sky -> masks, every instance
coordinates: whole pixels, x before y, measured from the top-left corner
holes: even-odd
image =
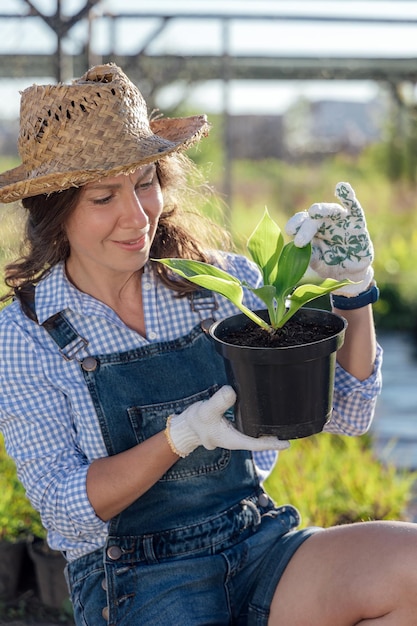
[[[417,0],[261,0],[137,0],[103,0],[94,10],[98,17],[94,20],[91,37],[94,51],[98,54],[105,53],[112,49],[108,20],[99,17],[101,13],[112,12],[116,13],[133,12],[140,7],[147,7],[154,12],[172,11],[174,3],[177,14],[192,13],[196,19],[175,19],[150,45],[149,52],[183,54],[220,54],[222,50],[222,22],[208,16],[218,13],[235,13],[246,18],[230,22],[230,53],[238,55],[317,56],[413,57],[417,59]],[[250,81],[231,83],[229,95],[231,113],[281,113],[301,96],[313,99],[326,99],[330,98],[365,101],[378,96],[378,86],[369,81]],[[0,53],[54,53],[55,41],[52,32],[40,18],[11,19],[0,17]],[[157,18],[118,21],[114,48],[120,54],[137,52],[161,21]],[[52,82],[54,77],[35,77],[16,81],[0,80],[0,117],[17,118],[20,98],[18,91],[35,82]],[[223,94],[220,81],[193,88],[187,96],[191,105],[208,113],[222,110]],[[77,53],[89,35],[85,23],[73,28],[64,46],[68,52]],[[161,93],[159,105],[162,110],[180,100],[183,94],[181,85],[168,88]],[[24,0],[3,0],[0,4],[0,15],[7,13],[24,15],[27,10]],[[84,0],[61,0],[62,12],[71,16],[84,5]],[[56,0],[31,0],[40,11],[52,14],[56,8]],[[315,17],[314,21],[255,19],[267,15],[298,17],[306,16]],[[361,18],[361,23],[328,21],[330,17]],[[365,21],[376,17],[387,20],[394,19],[397,23],[373,24]]]

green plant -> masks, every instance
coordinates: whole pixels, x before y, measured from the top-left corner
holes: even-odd
[[[296,286],[302,279],[310,263],[311,251],[311,244],[301,248],[295,246],[292,241],[286,244],[280,228],[265,209],[264,215],[249,238],[247,245],[250,255],[261,271],[263,279],[263,286],[258,288],[252,287],[216,266],[198,261],[172,258],[166,259],[156,259],[181,276],[198,285],[223,295],[236,305],[246,316],[259,326],[270,331],[281,328],[303,305],[338,288],[351,282],[350,280],[338,281],[328,278],[318,284],[303,284]],[[248,288],[264,302],[268,310],[269,324],[243,304],[244,288]]]
[[[308,438],[291,441],[290,454],[280,453],[278,462],[264,483],[265,489],[278,504],[289,502],[298,508],[302,517],[302,526],[318,525],[326,527],[339,524],[376,519],[408,519],[407,510],[413,497],[413,490],[417,477],[417,473],[399,470],[392,465],[383,463],[376,458],[373,452],[371,436],[351,437],[325,433]]]
[[[1,495],[0,502],[0,540],[4,540],[13,542],[21,540],[33,535],[44,538],[46,533],[42,526],[39,514],[34,510],[26,496],[24,488],[18,479],[14,462],[6,453],[2,436],[0,436],[0,491]]]

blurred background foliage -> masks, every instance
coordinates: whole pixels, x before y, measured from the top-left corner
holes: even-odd
[[[300,158],[293,162],[271,159],[256,161],[232,161],[231,174],[232,206],[225,204],[219,213],[227,226],[231,229],[236,247],[245,252],[245,243],[266,206],[282,228],[294,212],[308,209],[313,202],[333,202],[336,182],[349,181],[364,209],[375,250],[375,274],[381,293],[381,299],[374,307],[377,328],[416,331],[417,276],[417,188],[415,182],[417,175],[417,123],[412,126],[413,132],[400,142],[394,128],[387,128],[386,140],[370,145],[357,156],[341,153],[323,158]],[[211,118],[213,125],[212,133],[193,151],[193,158],[206,169],[208,179],[221,194],[224,187],[225,165],[221,141],[222,119]]]
[[[410,505],[413,497],[413,486],[417,477],[417,473],[397,469],[392,465],[386,465],[376,460],[372,450],[371,439],[369,435],[354,438],[323,433],[304,439],[292,441],[290,449],[280,453],[278,461],[265,483],[266,490],[275,501],[280,504],[290,503],[298,509],[302,518],[301,526],[306,527],[314,525],[325,526],[379,519],[391,520],[408,518]]]
[[[5,451],[4,443],[2,435],[0,436],[0,541],[14,542],[27,540],[33,536],[44,538],[46,534],[42,526],[39,514],[33,509],[26,495],[24,488],[17,478],[16,469],[15,464]]]

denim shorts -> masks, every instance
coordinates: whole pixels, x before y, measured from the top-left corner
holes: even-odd
[[[137,560],[127,549],[123,550],[125,559],[110,566],[105,550],[97,550],[74,561],[67,566],[66,574],[74,609],[74,618],[77,626],[138,626],[142,625],[163,626],[192,626],[267,625],[269,610],[275,590],[287,564],[300,545],[320,528],[296,529],[299,523],[299,512],[288,504],[268,512],[257,525],[245,531],[240,538],[231,545],[223,549],[206,548],[199,553],[178,558],[169,558],[153,563]]]

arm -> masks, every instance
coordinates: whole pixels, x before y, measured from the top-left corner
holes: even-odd
[[[367,379],[373,372],[376,355],[376,341],[372,309],[371,304],[361,308],[347,311],[333,308],[334,312],[340,315],[346,319],[348,323],[345,335],[345,339],[344,343],[337,353],[337,360],[341,367],[360,381]]]
[[[373,417],[376,401],[381,385],[381,350],[376,343],[372,306],[378,295],[377,288],[371,288],[374,274],[372,266],[374,253],[363,210],[349,183],[338,183],[335,194],[341,203],[315,203],[308,210],[294,215],[287,224],[287,233],[294,236],[295,245],[303,246],[311,240],[312,248],[311,268],[322,278],[330,277],[338,280],[349,278],[353,283],[343,287],[331,296],[333,311],[346,319],[348,323],[343,346],[338,350],[333,414],[325,430],[347,434],[360,434],[368,429]]]
[[[11,309],[1,312],[0,341],[4,347],[0,356],[0,427],[4,434],[7,451],[16,463],[18,475],[34,508],[40,512],[43,525],[72,541],[93,536],[105,529],[104,522],[140,496],[179,459],[174,455],[162,433],[124,453],[113,457],[104,458],[104,451],[99,431],[94,432],[82,416],[86,409],[65,391],[68,386],[78,384],[78,364],[68,364],[68,368],[74,367],[74,376],[68,372],[68,379],[64,381],[53,364],[55,355],[40,353],[46,349],[36,338],[43,330],[23,318],[22,325],[13,322],[13,313]]]
[[[93,508],[98,516],[104,520],[108,520],[122,511],[155,484],[172,465],[177,462],[179,457],[170,447],[163,431],[142,443],[124,452],[110,457],[106,457],[93,461],[87,472],[87,494]]]
[[[166,429],[142,443],[122,453],[95,461],[91,464],[87,477],[87,490],[91,502],[97,514],[103,519],[109,519],[120,512],[149,489],[180,457],[185,457],[192,453],[197,447],[202,446],[209,450],[219,447],[230,449],[254,450],[277,449],[285,449],[289,443],[279,440],[275,437],[251,438],[239,432],[224,416],[225,411],[234,404],[237,395],[230,386],[222,386],[209,400],[196,402],[182,412],[168,417]]]
[[[105,521],[117,514],[142,495],[182,456],[186,456],[202,444],[209,450],[219,446],[231,449],[282,449],[289,445],[285,442],[279,442],[275,437],[251,438],[239,433],[225,417],[224,412],[235,402],[235,392],[229,387],[223,387],[207,401],[194,403],[180,414],[172,416],[166,430],[117,455],[106,457],[101,444],[89,447],[92,434],[91,426],[82,422],[83,407],[75,405],[65,393],[65,386],[78,384],[77,379],[64,383],[56,373],[53,363],[55,357],[51,355],[41,361],[38,351],[42,349],[30,333],[42,332],[33,326],[24,330],[13,321],[11,313],[2,315],[0,327],[0,340],[5,348],[0,356],[0,426],[5,436],[7,451],[16,462],[19,478],[23,483],[34,508],[40,511],[44,526],[72,540],[92,537],[105,528]],[[79,371],[75,363],[67,366]]]

